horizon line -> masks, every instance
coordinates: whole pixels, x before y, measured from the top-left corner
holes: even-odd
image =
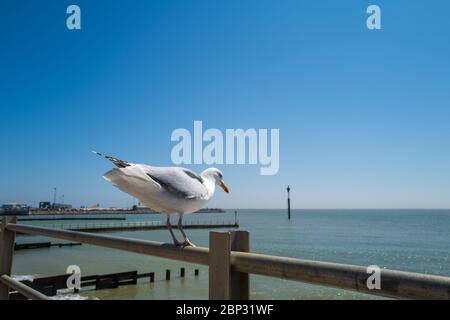
[[[291,208],[291,210],[450,210],[450,208]],[[288,211],[287,210],[286,208],[222,208],[220,209],[227,210],[284,210]]]

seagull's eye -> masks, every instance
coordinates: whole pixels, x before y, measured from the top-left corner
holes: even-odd
[[[223,180],[223,176],[222,173],[219,172],[217,173],[221,180],[222,178]]]

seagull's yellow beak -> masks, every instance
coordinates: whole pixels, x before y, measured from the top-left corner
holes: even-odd
[[[221,188],[227,193],[229,193],[229,189],[227,185],[225,184],[223,180],[221,180],[220,183]]]

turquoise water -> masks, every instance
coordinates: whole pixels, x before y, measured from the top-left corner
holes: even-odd
[[[282,256],[368,266],[375,265],[386,268],[450,276],[450,210],[294,210],[291,221],[287,220],[286,212],[278,210],[237,210],[240,229],[250,231],[251,252]],[[15,275],[52,275],[65,273],[67,266],[73,264],[79,265],[84,275],[137,270],[141,272],[156,272],[156,283],[150,284],[144,279],[136,286],[126,286],[118,289],[81,292],[85,296],[103,299],[206,299],[208,295],[207,268],[178,262],[87,245],[82,246],[19,251],[15,253],[13,270]],[[367,299],[371,296],[346,291],[259,276],[251,276],[251,297],[259,299]],[[166,230],[125,232],[113,233],[118,236],[169,242],[170,237]],[[195,214],[186,217],[184,221],[213,222],[234,222],[234,209],[225,213]],[[200,246],[208,246],[208,230],[188,229],[188,233],[192,241]],[[164,220],[160,215],[126,215],[127,221]],[[32,224],[65,226],[99,222],[80,221],[60,222],[25,222]],[[17,242],[27,242],[48,240],[41,237],[18,237]],[[164,281],[165,269],[172,269],[172,281]],[[178,277],[179,267],[186,267],[186,279]],[[194,268],[200,269],[200,277],[193,277]]]

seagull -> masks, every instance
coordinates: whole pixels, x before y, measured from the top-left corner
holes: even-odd
[[[195,212],[202,208],[206,202],[212,198],[214,194],[216,185],[219,185],[226,193],[230,193],[228,187],[225,183],[222,172],[215,168],[209,168],[198,174],[191,170],[180,167],[158,167],[141,164],[136,164],[125,161],[93,151],[93,153],[112,162],[117,167],[104,174],[103,178],[112,183],[122,191],[140,200],[143,205],[167,216],[166,224],[175,246],[195,246],[188,238],[183,229],[182,222],[183,215]],[[170,221],[170,214],[178,214],[178,228],[182,234],[184,240],[181,244],[174,235]]]

